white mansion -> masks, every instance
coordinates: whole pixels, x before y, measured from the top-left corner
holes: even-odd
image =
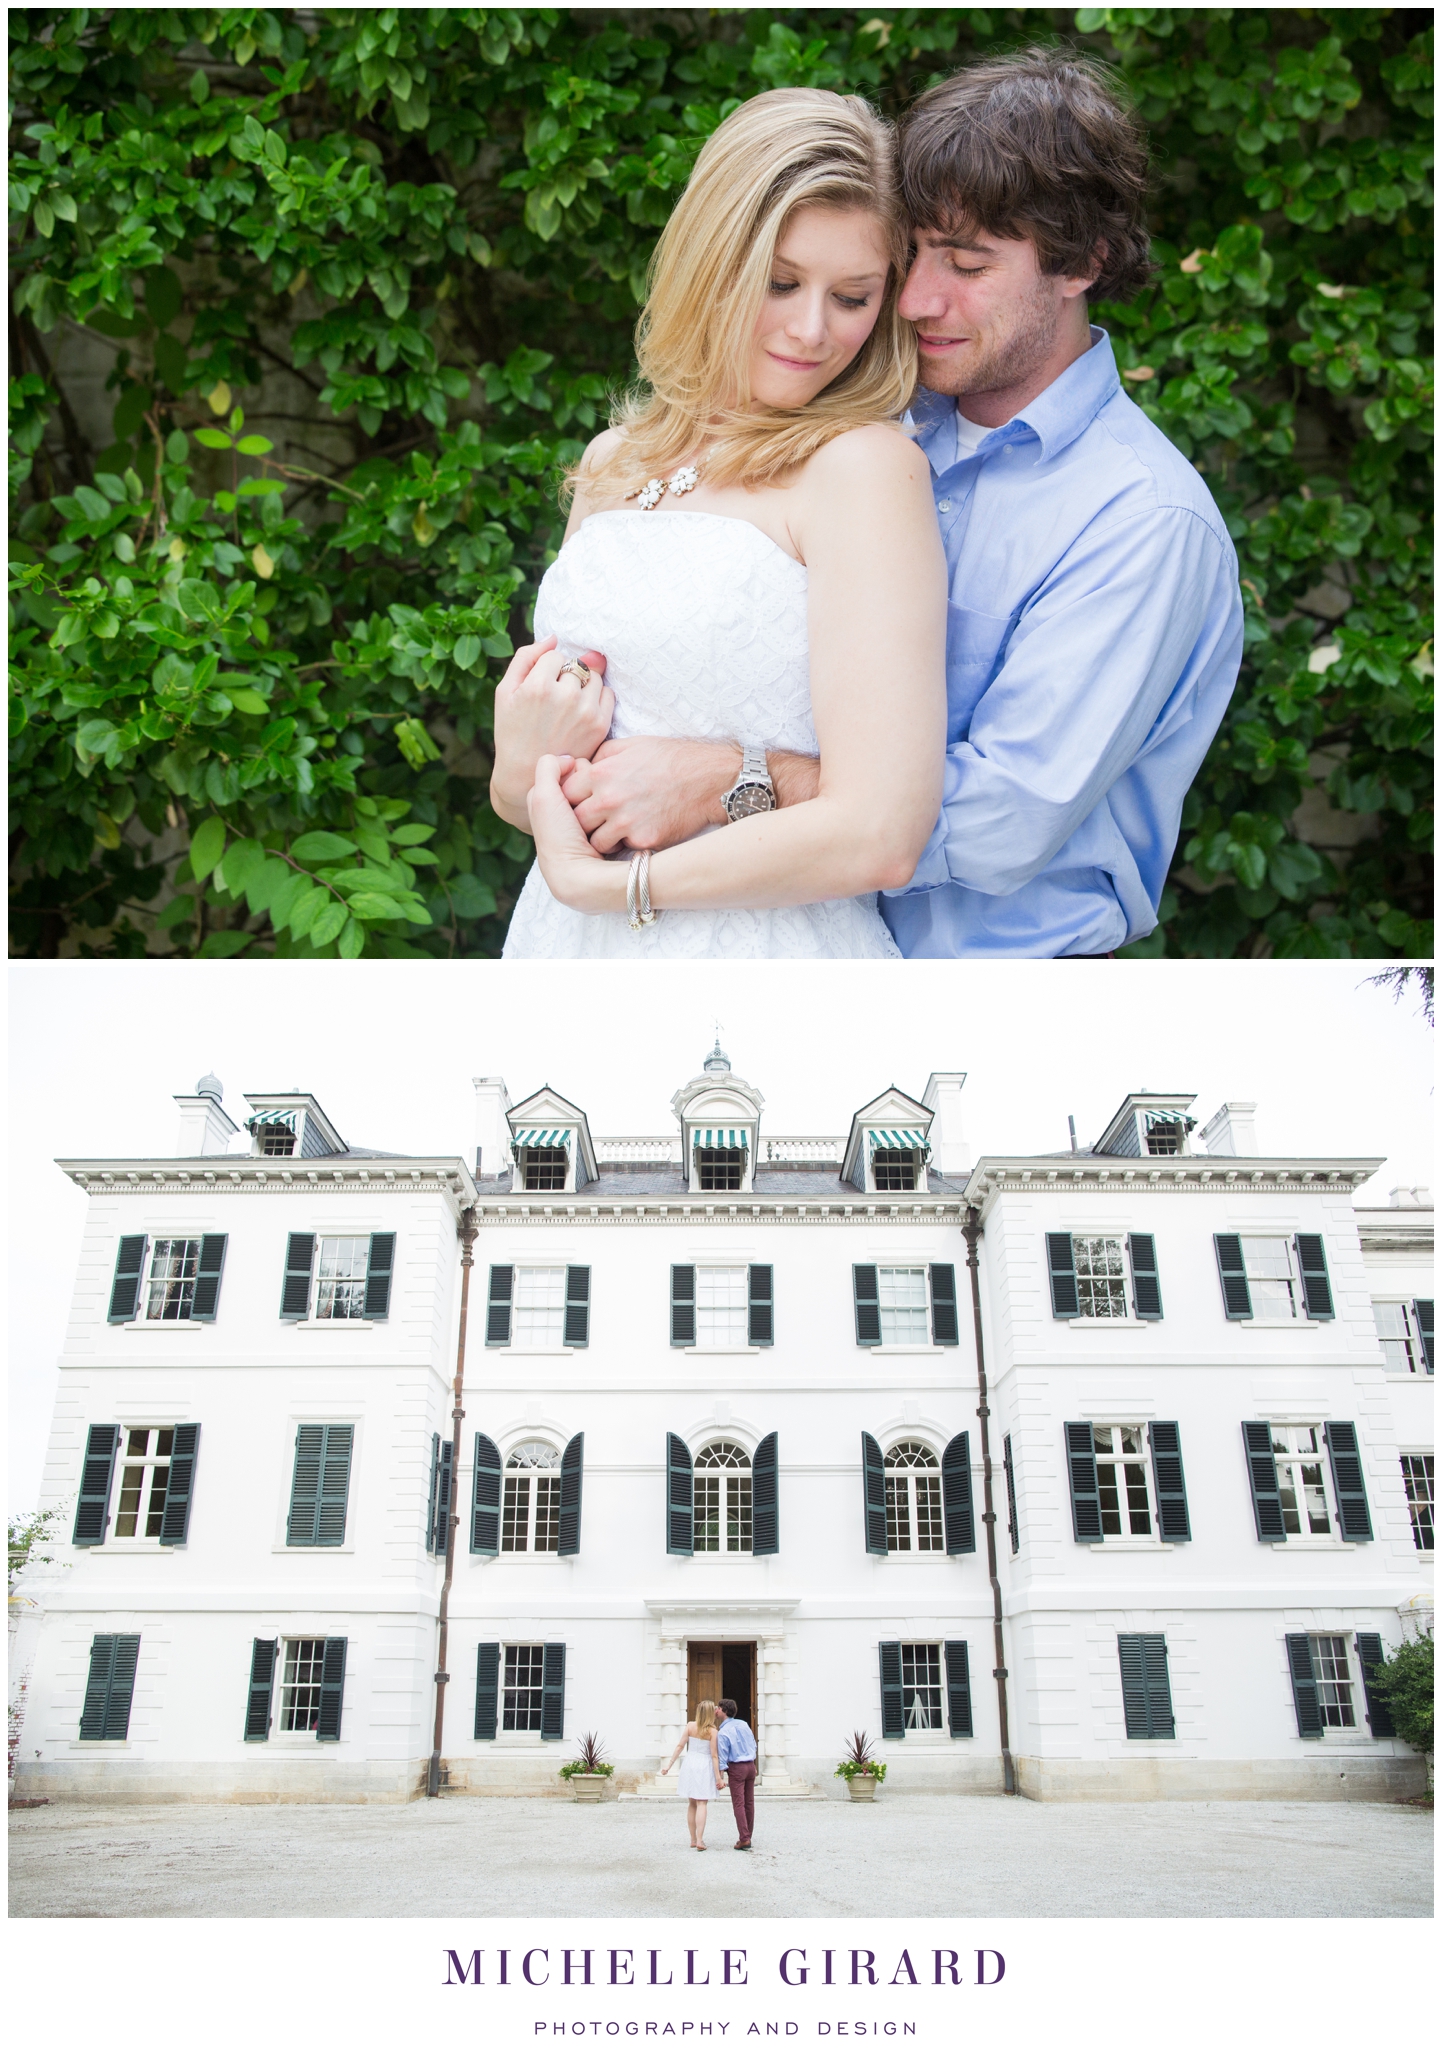
[[[1431,1195],[1395,1189],[1385,1209],[1352,1202],[1379,1161],[1262,1152],[1251,1105],[1229,1103],[1199,1127],[1187,1093],[1132,1093],[1094,1145],[1027,1157],[969,1150],[962,1073],[933,1074],[919,1099],[888,1088],[831,1138],[781,1135],[718,1046],[653,1136],[606,1138],[549,1086],[515,1104],[501,1080],[480,1078],[473,1159],[350,1147],[308,1093],[255,1093],[238,1129],[212,1077],[184,1098],[174,1155],[59,1164],[90,1198],[42,1498],[65,1515],[63,1548],[38,1597],[16,1785],[28,1797],[403,1800],[432,1783],[483,1792],[551,1791],[578,1735],[598,1731],[622,1789],[646,1788],[699,1697],[730,1693],[756,1729],[766,1791],[827,1790],[850,1730],[875,1736],[893,1787],[1077,1797],[1407,1797],[1425,1783],[1369,1682],[1370,1665],[1432,1618]],[[440,1763],[431,1765],[447,1535],[453,1554]],[[458,1345],[464,1351],[463,1424],[451,1418]]]

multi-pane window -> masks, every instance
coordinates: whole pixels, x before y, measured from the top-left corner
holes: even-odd
[[[1379,1338],[1383,1349],[1385,1365],[1389,1372],[1407,1374],[1425,1372],[1426,1365],[1416,1327],[1415,1315],[1409,1302],[1374,1301],[1373,1308]]]
[[[199,1238],[162,1237],[154,1240],[144,1315],[151,1320],[187,1320],[191,1317],[201,1245]]]
[[[258,1154],[263,1157],[291,1157],[295,1153],[297,1141],[295,1130],[290,1123],[284,1120],[268,1120],[257,1124],[253,1130]]]
[[[363,1319],[370,1241],[367,1235],[324,1236],[319,1240],[315,1312],[316,1319]]]
[[[121,1468],[120,1494],[115,1530],[117,1538],[158,1539],[161,1532],[169,1475],[174,1429],[168,1428],[129,1428]]]
[[[1241,1245],[1254,1318],[1291,1318],[1297,1316],[1298,1306],[1292,1244],[1286,1237],[1242,1236]]]
[[[1146,1428],[1141,1425],[1115,1425],[1093,1427],[1103,1537],[1148,1537],[1152,1530],[1146,1456]]]
[[[1322,1721],[1324,1728],[1353,1728],[1356,1724],[1346,1637],[1337,1635],[1315,1635],[1308,1637]]]
[[[1434,1458],[1432,1453],[1402,1455],[1401,1464],[1415,1547],[1419,1550],[1432,1550],[1434,1546]]]
[[[1120,1237],[1072,1235],[1072,1243],[1080,1316],[1091,1318],[1126,1318],[1127,1309],[1123,1243]]]
[[[909,1441],[896,1444],[885,1455],[885,1496],[888,1551],[895,1552],[942,1550],[944,1546],[940,1467],[935,1453],[922,1443]]]
[[[511,1340],[514,1346],[558,1349],[564,1345],[565,1294],[566,1271],[564,1266],[530,1266],[515,1269]]]
[[[733,1266],[698,1266],[695,1273],[696,1319],[696,1342],[698,1346],[747,1347],[749,1338],[748,1313],[748,1268],[745,1264]]]
[[[926,1274],[924,1267],[880,1266],[877,1271],[880,1325],[882,1345],[925,1345],[930,1343]]]
[[[567,1159],[566,1148],[559,1146],[533,1146],[523,1150],[522,1164],[523,1186],[528,1191],[561,1191],[566,1187]]]
[[[325,1643],[324,1639],[288,1639],[285,1644],[280,1727],[282,1732],[314,1732],[319,1721]]]
[[[917,1159],[915,1150],[891,1149],[877,1149],[873,1157],[873,1182],[877,1191],[914,1191],[917,1187]]]
[[[715,1442],[698,1453],[694,1467],[693,1547],[697,1553],[710,1552],[752,1553],[752,1464],[744,1449],[732,1442]]]
[[[702,1191],[740,1191],[746,1150],[739,1148],[697,1148],[695,1152],[698,1186]]]
[[[514,1449],[508,1458],[504,1477],[502,1523],[502,1549],[510,1552],[555,1553],[559,1545],[560,1485],[560,1455],[554,1447],[542,1442],[526,1442]]]
[[[502,1729],[512,1733],[539,1732],[542,1721],[543,1668],[543,1645],[506,1645],[504,1651]]]
[[[906,1730],[939,1730],[942,1726],[941,1665],[940,1644],[900,1644],[904,1723]]]
[[[1286,1535],[1301,1538],[1328,1536],[1332,1533],[1325,1474],[1326,1464],[1324,1439],[1321,1426],[1281,1426],[1272,1424],[1271,1438]]]
[[[1180,1156],[1185,1152],[1186,1126],[1183,1120],[1159,1114],[1147,1113],[1143,1115],[1144,1151],[1148,1156]]]

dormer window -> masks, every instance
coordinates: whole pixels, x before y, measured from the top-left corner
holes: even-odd
[[[529,1191],[562,1191],[566,1188],[567,1156],[563,1147],[529,1147],[520,1151],[522,1188]]]
[[[1143,1152],[1149,1156],[1180,1156],[1186,1152],[1187,1121],[1179,1114],[1149,1112],[1143,1115]]]
[[[697,1148],[695,1154],[698,1186],[701,1191],[737,1191],[741,1190],[745,1163],[745,1150],[738,1148]]]
[[[583,1179],[586,1164],[585,1135],[581,1135],[581,1164],[573,1170],[572,1156],[577,1152],[577,1128],[550,1123],[520,1127],[513,1131],[512,1149],[516,1168],[516,1188],[533,1192],[565,1192],[573,1190]]]
[[[917,1157],[914,1150],[878,1149],[873,1159],[874,1188],[878,1191],[915,1191],[917,1187]]]
[[[264,1158],[293,1157],[297,1150],[297,1135],[292,1115],[288,1113],[259,1114],[251,1123],[256,1154]]]

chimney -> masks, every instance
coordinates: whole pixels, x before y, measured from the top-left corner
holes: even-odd
[[[512,1101],[502,1078],[474,1078],[473,1082],[477,1096],[475,1174],[477,1178],[493,1178],[512,1169],[511,1138],[506,1115]]]
[[[1389,1206],[1395,1210],[1432,1210],[1432,1198],[1430,1188],[1414,1186],[1392,1188],[1389,1193]]]
[[[176,1096],[174,1100],[181,1109],[181,1119],[176,1154],[181,1159],[224,1155],[230,1152],[230,1142],[239,1129],[222,1110],[223,1086],[213,1074],[206,1074],[198,1081],[194,1096]]]
[[[961,1094],[966,1078],[966,1071],[934,1073],[929,1077],[921,1101],[936,1114],[928,1136],[932,1152],[930,1166],[939,1173],[951,1175],[969,1172],[972,1166],[971,1150],[964,1134],[964,1124],[961,1113]]]
[[[1240,1158],[1257,1155],[1259,1150],[1254,1119],[1256,1103],[1235,1101],[1223,1104],[1201,1130],[1207,1153],[1214,1156]]]

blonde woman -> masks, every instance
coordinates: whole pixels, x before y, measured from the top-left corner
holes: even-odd
[[[938,816],[945,744],[946,577],[925,458],[898,425],[915,380],[915,338],[895,305],[906,258],[890,129],[862,99],[790,89],[758,95],[727,118],[707,142],[658,246],[636,348],[645,386],[588,449],[574,475],[565,545],[539,591],[536,644],[520,650],[496,693],[495,809],[536,838],[538,860],[518,902],[505,947],[507,957],[898,957],[874,895],[907,884]],[[662,852],[602,858],[584,831],[590,758],[608,734],[735,741],[739,781],[713,805],[714,830]],[[787,756],[820,757],[820,793],[785,808]]]
[[[717,1749],[718,1734],[715,1704],[704,1699],[698,1706],[694,1722],[688,1723],[660,1776],[666,1776],[679,1757],[680,1763],[677,1785],[678,1795],[688,1799],[687,1821],[691,1848],[705,1851],[704,1835],[709,1802],[716,1798],[721,1788],[721,1777]]]

